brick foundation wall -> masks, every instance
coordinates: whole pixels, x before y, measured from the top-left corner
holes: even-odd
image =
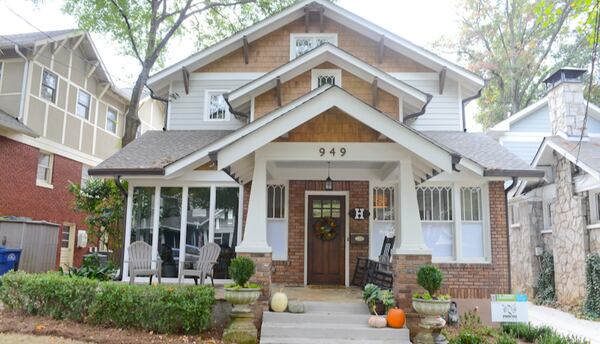
[[[36,178],[39,149],[4,137],[0,135],[0,216],[19,216],[56,223],[62,226],[65,223],[75,223],[78,229],[84,229],[84,216],[72,211],[74,198],[68,191],[69,182],[79,183],[81,179],[82,164],[59,155],[54,155],[52,178],[53,189],[36,186]],[[75,247],[74,252],[74,264],[78,266],[81,264],[83,255],[87,254],[87,249]],[[57,251],[56,267],[58,268],[60,255],[60,229]]]
[[[288,228],[288,261],[273,261],[274,271],[272,275],[273,283],[284,283],[290,285],[304,285],[304,259],[305,231],[305,191],[324,191],[324,183],[320,181],[289,181],[289,205]],[[333,191],[349,191],[349,209],[357,207],[369,208],[369,181],[335,181],[333,185]],[[362,245],[350,244],[349,253],[350,264],[349,278],[353,277],[356,257],[368,257],[368,245]],[[369,234],[369,220],[360,221],[349,219],[349,226],[350,233]]]
[[[489,182],[489,207],[490,213],[491,247],[492,251],[490,264],[436,264],[444,273],[445,278],[443,286],[442,293],[448,293],[454,298],[481,298],[488,299],[491,293],[510,293],[509,276],[509,258],[508,235],[506,216],[506,199],[503,182],[499,181]]]

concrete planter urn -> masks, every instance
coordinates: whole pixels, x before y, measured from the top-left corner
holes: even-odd
[[[225,300],[233,305],[232,313],[248,313],[251,311],[249,305],[253,304],[257,301],[261,294],[261,288],[241,288],[237,287],[229,288],[225,287],[224,290],[224,296]]]
[[[438,344],[447,343],[446,338],[442,335],[440,333],[446,323],[443,317],[450,309],[451,300],[428,300],[417,298],[413,298],[412,305],[418,314],[425,316],[420,322],[418,326],[422,329],[414,339],[414,344]]]

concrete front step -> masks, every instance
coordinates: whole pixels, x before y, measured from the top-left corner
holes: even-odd
[[[305,313],[314,313],[337,314],[369,314],[368,308],[364,303],[360,302],[348,302],[344,303],[336,302],[327,302],[309,301],[304,302]]]
[[[366,324],[370,315],[366,314],[335,313],[310,313],[296,314],[288,313],[266,312],[263,315],[263,322],[270,324],[287,324],[310,323],[322,324],[331,322],[334,315],[336,322],[346,324],[355,324],[362,325]]]
[[[294,323],[275,323],[263,321],[261,332],[261,338],[289,338],[331,340],[336,340],[340,339],[347,340],[361,340],[396,341],[396,343],[409,343],[409,331],[406,329],[378,328],[372,328],[367,325],[366,320],[362,325],[353,323],[349,324],[339,323],[335,320],[336,316],[333,316],[333,319],[324,323],[304,323],[300,322]]]
[[[326,339],[304,338],[273,337],[260,340],[260,344],[394,344],[411,343],[407,341],[406,342],[395,340],[397,339],[389,340],[375,340],[355,339],[357,340],[349,339]]]

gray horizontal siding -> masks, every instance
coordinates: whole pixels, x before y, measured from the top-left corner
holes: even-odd
[[[412,127],[418,130],[460,130],[462,122],[461,115],[461,110],[458,89],[458,84],[456,81],[447,79],[443,94],[439,95],[439,85],[438,80],[415,80],[403,79],[400,77],[402,81],[424,92],[431,94],[433,98],[427,106],[425,113],[419,117],[412,123]]]
[[[588,133],[600,134],[600,121],[588,115],[587,124]]]
[[[552,131],[549,112],[547,104],[536,111],[519,120],[515,122],[511,126],[511,131],[516,132],[535,132],[548,133]]]
[[[214,130],[232,130],[241,127],[244,123],[231,115],[231,121],[204,121],[205,101],[205,90],[233,90],[250,81],[245,79],[239,80],[190,80],[189,94],[186,95],[182,81],[174,82],[172,86],[171,93],[176,93],[180,96],[172,101],[170,110],[169,129],[176,130],[191,130],[195,129]]]
[[[531,163],[541,143],[542,139],[541,137],[538,142],[532,141],[531,140],[525,141],[504,141],[500,143],[506,148],[529,164]]]

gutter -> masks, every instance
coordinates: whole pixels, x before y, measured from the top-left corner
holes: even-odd
[[[415,113],[407,115],[403,119],[404,122],[411,119],[416,118],[424,114],[426,110],[426,108],[430,102],[432,100],[433,96],[429,94],[426,94],[427,98],[427,100],[421,109],[421,110]]]
[[[23,123],[22,122],[24,114],[25,100],[25,94],[27,90],[28,79],[29,69],[29,60],[20,50],[19,46],[15,43],[14,48],[16,53],[24,59],[23,77],[21,91],[19,106],[19,113],[17,118],[19,122]]]
[[[507,246],[508,252],[507,256],[508,262],[508,289],[509,287],[508,293],[512,292],[512,287],[511,264],[510,233],[509,228],[508,205],[508,193],[517,185],[518,177],[512,177],[512,182],[509,187],[505,189],[505,199],[504,197],[505,205],[505,218],[507,238]]]
[[[137,169],[133,168],[128,169],[118,168],[97,168],[88,170],[88,175],[93,176],[106,176],[111,175],[115,176],[128,175],[149,175],[164,176],[165,172],[165,168],[141,168]]]
[[[480,88],[479,90],[474,96],[466,98],[462,100],[462,119],[463,131],[466,132],[467,132],[466,126],[466,122],[465,109],[466,104],[473,100],[478,98],[481,97],[482,89],[484,88]]]
[[[515,170],[493,169],[485,169],[483,176],[486,177],[511,177],[516,178],[516,176],[521,177],[544,178],[544,171],[536,170]]]

